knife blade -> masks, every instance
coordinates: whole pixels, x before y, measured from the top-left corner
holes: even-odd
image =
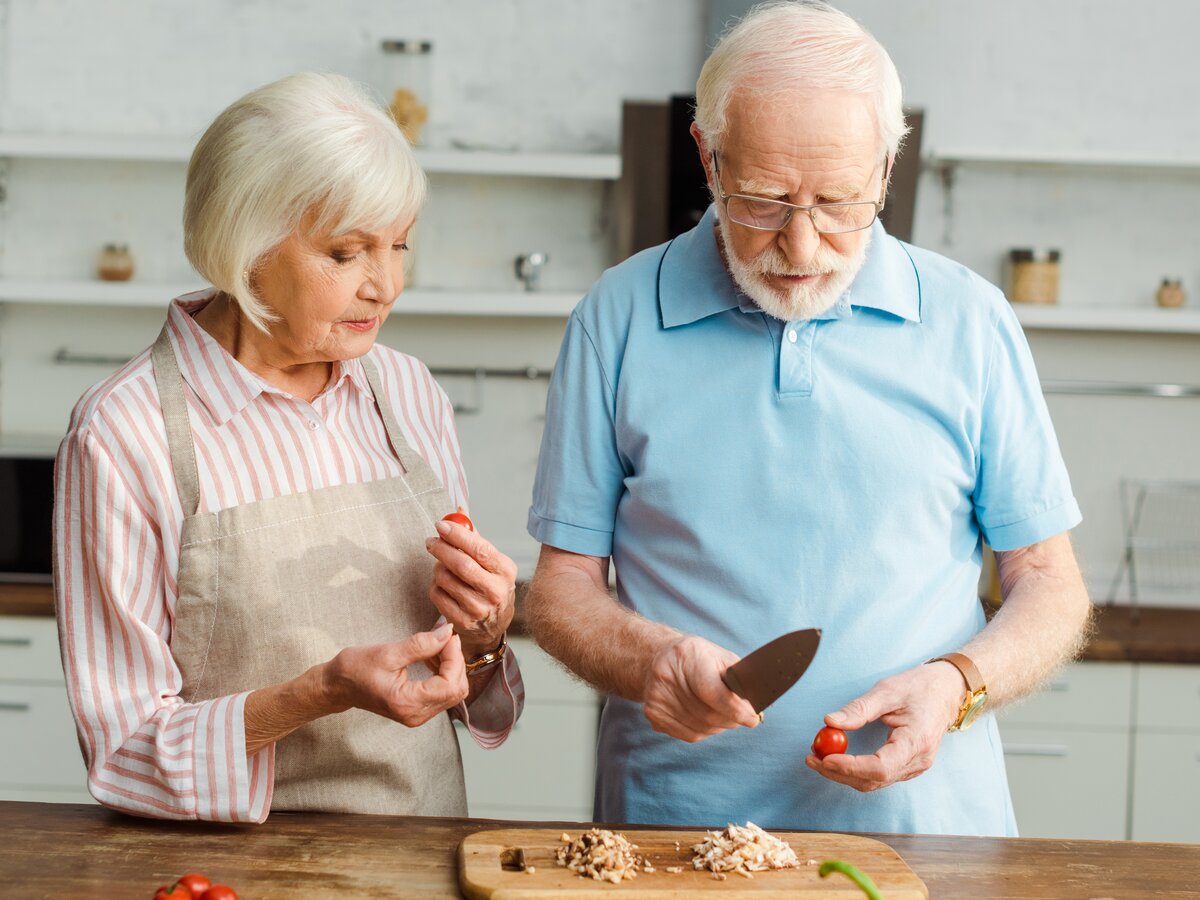
[[[722,676],[729,689],[744,698],[760,713],[790,689],[806,671],[814,658],[820,641],[821,629],[809,628],[784,634],[750,653],[728,668]]]

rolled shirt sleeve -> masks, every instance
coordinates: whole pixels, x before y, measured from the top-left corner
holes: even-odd
[[[166,570],[158,527],[146,513],[102,445],[88,430],[70,432],[59,450],[55,478],[55,594],[65,679],[87,769],[89,792],[103,805],[133,814],[168,819],[200,819],[233,822],[262,822],[269,813],[273,783],[274,744],[246,757],[243,714],[246,692],[188,704],[179,695],[183,679],[168,646],[172,619],[166,598]]]
[[[499,668],[487,686],[469,705],[465,701],[452,710],[452,715],[463,722],[476,744],[485,750],[496,749],[504,743],[523,711],[525,691],[518,661],[511,645]]]
[[[1073,528],[1081,521],[1080,510],[1074,496],[1028,343],[1012,309],[1005,303],[1000,305],[991,347],[982,408],[976,483],[973,495],[977,521],[991,548],[1003,551],[1028,546]]]

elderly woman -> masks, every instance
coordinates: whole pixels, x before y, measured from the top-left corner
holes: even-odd
[[[515,564],[471,529],[441,519],[468,501],[450,404],[420,361],[374,343],[402,287],[407,235],[424,200],[425,179],[398,128],[356,84],[340,77],[302,73],[254,91],[222,112],[198,143],[188,170],[184,220],[187,257],[214,288],[175,299],[156,344],[80,399],[59,453],[56,478],[56,592],[64,668],[93,796],[107,806],[145,816],[261,822],[272,808],[465,816],[464,781],[451,717],[460,718],[483,747],[498,746],[520,713],[524,689],[503,637],[513,615]]]

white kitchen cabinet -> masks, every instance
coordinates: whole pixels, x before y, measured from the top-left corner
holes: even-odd
[[[1127,821],[1134,670],[1133,664],[1079,663],[1058,672],[1041,692],[1000,712],[1000,730],[1017,823],[1021,837],[1121,839],[1127,837]]]
[[[592,690],[571,677],[526,637],[510,640],[520,662],[526,693],[525,711],[504,745],[494,750],[481,750],[460,725],[459,732],[470,812],[471,816],[513,819],[587,821],[591,819],[600,700]]]
[[[1131,838],[1140,841],[1179,841],[1200,843],[1200,685],[1200,666],[1141,664],[1138,673],[1136,720],[1133,770],[1134,786],[1131,823]]]
[[[0,616],[0,736],[0,799],[52,802],[91,802],[86,786],[86,771],[78,745],[74,721],[69,706],[60,662],[55,619],[47,617]]]
[[[1118,840],[1126,837],[1126,817],[1129,782],[1129,729],[1053,729],[1014,725],[1002,725],[1005,759],[1019,832],[1022,837]]]

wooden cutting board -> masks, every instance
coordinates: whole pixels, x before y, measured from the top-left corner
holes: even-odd
[[[527,829],[486,830],[471,834],[460,844],[458,858],[460,886],[469,900],[504,900],[594,897],[605,894],[640,900],[662,900],[704,893],[733,898],[804,898],[808,900],[855,900],[866,895],[844,875],[834,874],[823,880],[817,875],[820,862],[841,858],[869,875],[887,900],[928,900],[927,888],[893,849],[878,841],[858,836],[828,833],[780,833],[797,854],[802,867],[758,873],[751,880],[732,873],[724,881],[716,880],[710,872],[691,869],[692,845],[703,841],[705,832],[631,829],[622,831],[657,870],[652,873],[639,872],[636,878],[615,885],[580,876],[556,864],[555,855],[563,829]],[[523,851],[524,864],[534,870],[531,874],[513,865],[516,849]],[[676,875],[665,871],[666,866],[682,866],[684,871]],[[571,838],[579,837],[579,831],[567,831]]]

